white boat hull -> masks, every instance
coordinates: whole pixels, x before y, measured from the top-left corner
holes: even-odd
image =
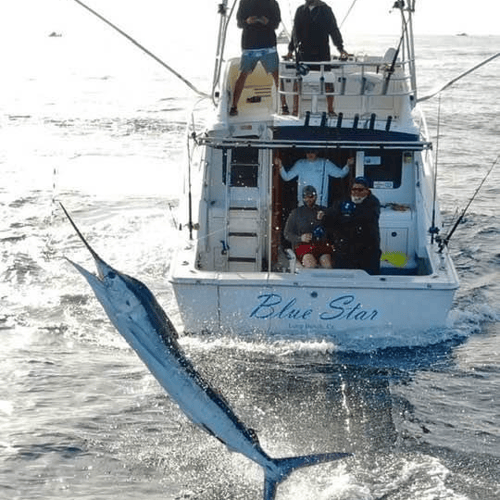
[[[229,113],[240,66],[238,58],[228,60],[213,122],[194,140],[199,157],[189,154],[187,184],[190,193],[184,226],[190,228],[190,239],[172,266],[171,279],[185,332],[228,332],[238,335],[266,334],[275,337],[328,338],[347,348],[360,349],[358,339],[369,348],[396,345],[414,345],[438,341],[432,335],[446,325],[459,279],[440,233],[443,228],[435,186],[435,163],[424,118],[416,104],[417,98],[413,43],[408,36],[401,51],[389,47],[384,55],[353,56],[312,63],[307,71],[299,71],[294,61],[281,61],[279,71],[280,82],[276,89],[272,78],[260,65],[247,79],[240,98],[237,115]],[[354,243],[347,258],[333,258],[336,269],[303,269],[291,248],[308,233],[287,235],[286,222],[300,201],[298,171],[292,171],[311,151],[340,168],[347,164],[349,171],[343,179],[320,171],[318,185],[328,193],[326,204],[335,210],[337,202],[351,200],[355,179],[364,177],[381,209],[374,214],[380,239],[366,219],[340,241]],[[363,266],[375,274],[365,272],[355,256],[357,250],[375,245],[379,247],[382,269]],[[411,34],[412,10],[400,4],[405,33]],[[332,244],[337,245],[343,222],[336,221],[337,227],[328,227]],[[294,110],[290,116],[277,106],[281,98]],[[329,97],[334,98],[335,114],[328,112]],[[294,175],[282,177],[285,170]]]
[[[327,338],[345,347],[361,341],[368,346],[384,347],[396,345],[413,345],[421,343],[421,332],[445,327],[458,282],[454,269],[443,255],[440,274],[425,276],[370,276],[361,270],[302,270],[297,273],[214,273],[196,271],[185,264],[184,269],[176,269],[172,281],[185,332],[232,333],[243,336],[260,334],[290,338]],[[427,337],[426,343],[434,340]]]

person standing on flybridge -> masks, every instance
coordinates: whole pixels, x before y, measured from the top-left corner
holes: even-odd
[[[303,61],[309,62],[318,61],[330,61],[331,57],[329,42],[330,38],[338,50],[342,59],[346,59],[348,55],[344,48],[343,38],[338,27],[336,19],[330,6],[321,0],[305,0],[305,4],[297,8],[295,15],[291,40],[289,44],[288,53],[285,59],[291,59],[295,53],[298,62]],[[333,83],[326,82],[328,112],[331,117],[335,116],[334,108]],[[298,95],[294,96],[293,114],[298,115]],[[313,65],[309,69],[318,71],[320,67]],[[329,71],[330,66],[325,66],[325,71]]]
[[[279,89],[279,60],[276,46],[277,42],[275,31],[281,22],[281,16],[278,3],[274,0],[241,0],[237,14],[238,27],[242,29],[242,54],[240,62],[240,73],[234,87],[232,105],[229,115],[235,117],[238,113],[237,106],[247,78],[254,70],[259,60],[266,72],[272,74],[277,90]],[[289,114],[285,96],[281,94],[282,114]]]

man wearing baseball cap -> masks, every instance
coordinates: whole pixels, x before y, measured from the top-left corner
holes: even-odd
[[[377,197],[373,195],[370,188],[371,184],[370,179],[363,177],[356,177],[350,191],[350,198],[336,203],[330,208],[326,210],[324,223],[330,238],[334,243],[336,251],[335,258],[337,267],[357,269],[362,269],[371,274],[380,274],[380,236],[379,227],[380,203]]]
[[[323,226],[323,220],[325,208],[316,204],[317,194],[316,190],[312,185],[307,185],[302,189],[303,204],[292,211],[286,223],[284,233],[286,239],[292,244],[297,257],[304,267],[309,268],[315,268],[318,264],[324,268],[332,268],[332,259],[333,247],[327,242],[325,230]]]

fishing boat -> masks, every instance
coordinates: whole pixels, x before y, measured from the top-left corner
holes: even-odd
[[[259,64],[246,82],[236,116],[230,116],[231,99],[239,69],[239,57],[224,60],[220,41],[216,73],[222,76],[214,88],[213,109],[204,131],[190,131],[191,145],[187,170],[188,200],[182,225],[185,237],[171,266],[170,278],[185,333],[231,332],[236,335],[264,334],[277,337],[328,338],[342,345],[355,339],[381,345],[406,345],[415,342],[415,332],[433,331],[445,326],[459,282],[448,248],[439,237],[442,222],[436,195],[435,163],[426,123],[418,102],[412,22],[415,1],[396,2],[395,9],[401,13],[402,26],[400,43],[381,54],[348,56],[312,64],[281,60],[279,89]],[[283,232],[286,218],[297,203],[296,186],[282,180],[274,165],[278,157],[289,166],[311,149],[320,150],[321,156],[342,167],[353,156],[356,164],[345,179],[329,179],[330,201],[348,196],[354,177],[362,176],[370,180],[372,191],[381,203],[380,227],[381,273],[372,275],[361,269],[302,268]],[[296,114],[282,114],[281,95],[285,95],[290,109],[297,103]],[[327,96],[334,97],[335,115],[327,113]],[[221,22],[222,38],[226,26]],[[227,16],[222,5],[221,16]]]

